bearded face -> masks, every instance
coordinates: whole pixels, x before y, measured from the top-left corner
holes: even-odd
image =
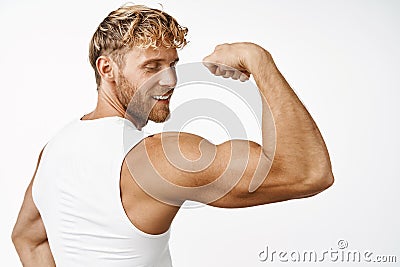
[[[124,54],[124,64],[115,64],[117,71],[114,87],[116,99],[119,103],[113,103],[114,107],[125,113],[125,117],[133,122],[138,129],[145,126],[149,120],[159,123],[164,122],[169,118],[170,112],[169,104],[172,93],[177,81],[175,66],[179,60],[177,52],[175,48],[160,47],[156,49],[152,48],[143,49],[135,47]]]
[[[169,101],[173,90],[168,90],[167,94],[161,94],[163,93],[161,88],[157,88],[157,76],[162,74],[156,74],[141,86],[139,88],[132,83],[120,72],[118,78],[118,82],[116,86],[116,91],[119,102],[121,103],[126,112],[126,115],[132,118],[140,125],[145,125],[150,120],[159,123],[164,122],[168,119],[170,114]],[[169,98],[165,97],[169,95]]]

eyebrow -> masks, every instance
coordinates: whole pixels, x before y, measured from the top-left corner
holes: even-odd
[[[140,65],[144,66],[147,65],[151,63],[165,62],[166,60],[167,59],[157,58],[152,58],[150,59],[149,59],[145,61]],[[179,58],[178,57],[173,61],[170,63],[175,63],[179,61]]]

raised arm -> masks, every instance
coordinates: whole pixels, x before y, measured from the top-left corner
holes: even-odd
[[[214,74],[235,78],[235,72],[225,70],[224,64],[241,71],[246,74],[252,74],[257,84],[262,101],[263,112],[262,117],[262,151],[269,158],[273,159],[271,174],[262,186],[269,187],[283,178],[283,183],[292,184],[290,188],[296,190],[287,198],[295,198],[309,196],[324,190],[333,183],[333,176],[328,152],[323,139],[313,119],[278,69],[268,51],[253,43],[235,43],[219,45],[212,54],[204,59],[206,65]],[[274,145],[273,138],[276,138],[276,145],[274,154]],[[273,122],[275,126],[276,133],[273,132]],[[215,62],[210,64],[206,62]]]
[[[177,205],[186,200],[193,200],[219,207],[245,207],[311,196],[323,191],[334,182],[328,153],[324,142],[314,121],[294,92],[276,67],[270,54],[261,47],[251,43],[220,44],[212,54],[204,59],[206,65],[213,74],[245,81],[251,73],[255,79],[263,100],[263,115],[262,122],[263,146],[250,141],[242,140],[230,140],[217,146],[198,136],[185,133],[165,133],[143,141],[128,158],[128,165],[132,166],[131,172],[138,184],[149,194],[161,201]]]
[[[30,266],[35,267],[39,266],[48,267],[55,266],[55,263],[49,247],[46,231],[40,215],[33,201],[32,194],[32,188],[33,178],[28,187],[25,194],[24,200],[12,233],[12,240],[22,263],[24,267],[28,267]],[[36,171],[39,164],[42,152],[40,153]]]

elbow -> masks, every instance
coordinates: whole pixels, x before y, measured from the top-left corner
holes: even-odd
[[[18,247],[19,248],[21,243],[21,239],[19,235],[14,230],[11,235],[11,239],[14,246],[18,251]]]
[[[319,172],[318,174],[314,174],[309,176],[304,180],[304,184],[306,185],[307,191],[306,189],[307,193],[308,196],[312,196],[317,194],[327,189],[333,185],[334,181],[334,177],[332,172],[330,168],[329,169],[323,172]]]
[[[18,243],[18,239],[19,239],[18,235],[15,230],[15,228],[12,232],[11,237],[11,239],[14,245],[17,243]]]
[[[13,244],[15,248],[19,255],[21,251],[24,250],[24,249],[26,245],[25,243],[26,243],[23,237],[19,231],[17,231],[14,229],[11,235],[11,239]]]

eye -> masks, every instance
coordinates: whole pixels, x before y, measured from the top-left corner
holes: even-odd
[[[146,71],[152,72],[159,71],[160,69],[160,65],[155,63],[152,63],[145,66]]]

